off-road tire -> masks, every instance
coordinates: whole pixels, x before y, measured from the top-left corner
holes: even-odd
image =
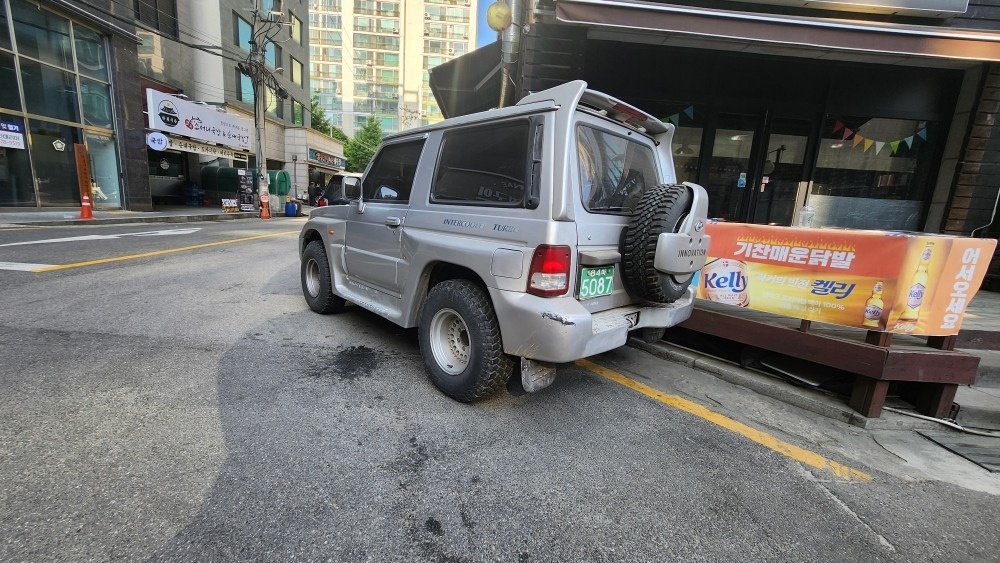
[[[692,201],[692,195],[688,187],[678,184],[653,186],[646,190],[622,238],[622,277],[626,288],[631,295],[649,301],[659,303],[671,303],[684,296],[690,283],[690,275],[686,281],[679,281],[675,277],[656,270],[654,264],[657,243],[660,233],[666,232],[671,233],[676,232],[687,215]]]
[[[322,241],[312,241],[306,245],[302,255],[300,279],[304,297],[311,310],[317,313],[326,314],[341,312],[346,306],[345,299],[333,293],[331,272],[326,252]]]
[[[505,386],[513,371],[514,359],[504,353],[499,325],[492,304],[482,289],[471,281],[456,279],[441,282],[432,288],[422,306],[418,330],[419,345],[429,377],[434,385],[449,397],[461,402],[473,402],[489,396]]]

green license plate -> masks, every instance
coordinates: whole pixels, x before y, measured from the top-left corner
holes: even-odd
[[[582,268],[581,275],[579,293],[579,299],[589,299],[612,294],[614,282],[614,265],[594,268]]]

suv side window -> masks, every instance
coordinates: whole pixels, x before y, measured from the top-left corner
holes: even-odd
[[[363,199],[370,202],[407,203],[409,199],[424,141],[424,139],[387,145],[376,155],[374,163],[362,182]]]
[[[659,183],[654,156],[650,148],[636,141],[585,125],[579,125],[577,130],[579,170],[584,204],[588,211],[600,213],[632,213],[646,189]]]
[[[440,156],[431,191],[432,203],[513,207],[524,207],[526,178],[529,170],[529,148],[532,132],[531,121],[526,119],[475,126],[449,131],[444,135]]]

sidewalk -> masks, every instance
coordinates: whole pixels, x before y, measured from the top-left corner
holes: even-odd
[[[213,221],[257,218],[257,212],[224,213],[220,207],[188,206],[156,206],[153,211],[147,212],[115,210],[111,211],[93,210],[93,219],[80,219],[80,207],[54,208],[47,208],[43,211],[8,208],[0,209],[0,228],[22,226],[104,225],[138,223],[182,223],[200,221]],[[284,217],[283,211],[272,216]],[[303,212],[307,214],[309,208],[304,208]]]
[[[866,428],[879,429],[946,430],[945,426],[938,423],[885,410],[880,418],[866,418],[851,409],[844,398],[830,391],[806,385],[798,385],[780,375],[747,368],[700,351],[662,341],[648,345],[636,339],[631,339],[630,344],[660,357],[688,365],[713,374],[722,379],[821,415]],[[980,291],[968,306],[956,349],[980,357],[980,363],[975,385],[959,386],[954,403],[960,406],[954,422],[968,428],[1000,431],[1000,293]],[[918,414],[909,404],[897,400],[886,403],[886,407]]]

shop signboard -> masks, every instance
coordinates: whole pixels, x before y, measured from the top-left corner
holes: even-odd
[[[314,163],[343,170],[346,167],[346,161],[344,158],[335,156],[309,147],[308,152],[308,160]]]
[[[251,212],[255,211],[254,196],[253,177],[251,171],[244,169],[240,169],[237,171],[239,182],[237,197],[240,211],[246,211]]]
[[[252,125],[249,121],[238,116],[217,110],[216,106],[189,102],[169,94],[148,89],[147,94],[149,125],[150,129],[161,131],[249,151],[250,147]]]
[[[943,336],[958,334],[966,307],[980,287],[996,246],[997,240],[911,233],[836,229],[814,229],[718,222],[710,222],[705,232],[712,237],[708,261],[696,277],[697,296],[702,299],[808,320],[896,333]]]
[[[24,137],[22,127],[18,124],[0,121],[0,148],[25,149]]]
[[[172,136],[167,136],[167,148],[185,152],[191,152],[245,162],[248,161],[248,155],[228,148],[216,145],[212,145]]]

